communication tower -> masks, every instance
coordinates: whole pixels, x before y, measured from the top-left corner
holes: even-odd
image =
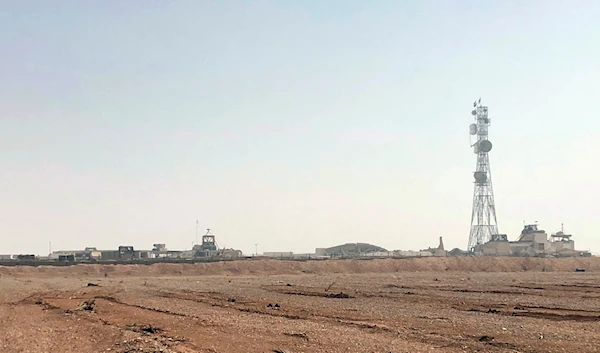
[[[498,234],[498,230],[489,159],[488,155],[492,148],[492,144],[488,139],[488,131],[491,121],[488,116],[488,107],[481,105],[481,99],[473,103],[474,108],[471,113],[476,121],[470,125],[470,135],[476,137],[476,141],[471,143],[477,158],[476,169],[474,173],[474,191],[471,224],[468,246],[468,251],[473,251],[475,246],[479,244],[483,244],[491,240],[494,235]]]

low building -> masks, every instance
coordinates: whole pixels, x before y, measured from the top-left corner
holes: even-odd
[[[477,255],[492,256],[507,256],[511,254],[511,246],[506,235],[504,234],[495,234],[489,242],[482,244],[476,245],[474,250]]]
[[[64,260],[64,256],[74,256],[75,261],[84,260],[88,260],[92,259],[99,260],[101,257],[101,253],[94,247],[87,247],[83,250],[66,250],[54,251],[47,257],[51,260],[58,260],[62,256]]]
[[[408,250],[394,250],[393,252],[395,257],[419,257],[420,255],[420,251]]]
[[[36,260],[36,256],[33,254],[18,254],[20,255],[16,255],[16,259],[20,261],[32,260]]]
[[[384,251],[386,252],[380,251],[382,252],[376,252],[364,253],[360,254],[360,257],[392,257],[394,256],[394,252],[392,251]]]
[[[271,258],[285,258],[290,259],[294,257],[294,256],[293,252],[265,252],[264,251],[263,256]]]
[[[341,257],[357,257],[364,256],[370,254],[384,252],[388,252],[388,250],[378,246],[365,243],[348,243],[324,249],[322,248],[317,249],[316,253],[318,256]]]
[[[68,255],[59,255],[58,257],[58,261],[61,262],[75,262],[75,256],[72,254]]]
[[[104,261],[123,261],[132,260],[149,259],[154,257],[152,251],[148,251],[144,250],[140,251],[136,251],[133,246],[119,246],[118,250],[104,250],[100,251],[100,259]]]
[[[101,260],[106,261],[116,261],[120,259],[119,252],[116,250],[102,250],[101,253]]]
[[[238,258],[243,256],[241,255],[243,255],[241,250],[229,249],[223,249],[221,252],[221,256],[224,258]]]

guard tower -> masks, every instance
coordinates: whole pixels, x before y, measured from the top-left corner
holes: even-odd
[[[554,242],[558,242],[558,241],[567,243],[572,240],[571,239],[572,235],[570,234],[566,234],[564,231],[564,224],[561,224],[561,230],[551,235],[551,241]]]
[[[215,239],[215,235],[214,235],[210,233],[210,229],[207,229],[207,233],[203,236],[202,237],[202,244],[201,249],[204,250],[213,250],[211,251],[217,250],[217,245]]]
[[[477,156],[476,168],[474,174],[474,191],[470,232],[468,246],[468,251],[473,252],[476,245],[485,243],[491,240],[498,232],[495,205],[492,185],[492,181],[489,158],[489,153],[492,148],[492,144],[488,139],[488,131],[491,121],[488,115],[488,107],[481,105],[481,99],[473,103],[474,108],[471,113],[476,121],[470,125],[470,135],[477,140],[470,142],[474,152]]]

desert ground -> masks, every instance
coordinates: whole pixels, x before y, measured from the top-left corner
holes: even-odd
[[[151,265],[79,265],[67,267],[0,267],[0,352],[289,352],[367,352],[372,353],[407,352],[600,352],[600,262],[598,258],[568,259],[477,258],[437,258],[431,259],[339,260],[316,261],[246,260],[194,265],[159,264]],[[585,268],[587,272],[575,272],[575,268]]]

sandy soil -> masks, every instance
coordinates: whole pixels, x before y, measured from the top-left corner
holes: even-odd
[[[195,265],[107,266],[88,265],[65,268],[0,268],[0,352],[328,352],[600,352],[600,279],[598,259],[537,260],[533,259],[436,259],[302,262],[268,261],[248,261]],[[573,268],[586,268],[588,272],[576,273]]]

